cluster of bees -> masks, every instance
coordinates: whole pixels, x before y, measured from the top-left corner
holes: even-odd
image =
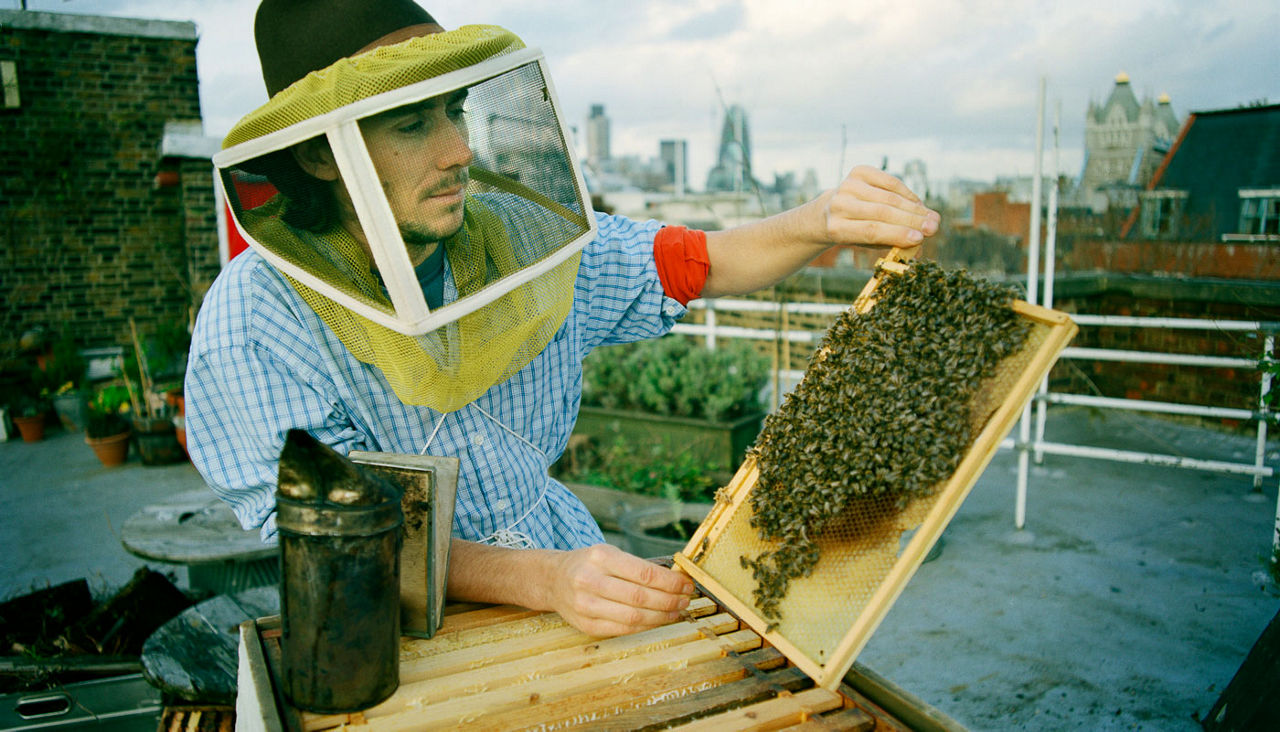
[[[763,617],[776,621],[790,580],[811,574],[819,559],[818,539],[837,517],[878,504],[899,511],[911,498],[927,494],[953,473],[975,434],[969,409],[976,391],[1005,358],[1019,351],[1031,326],[1010,307],[1016,290],[972,277],[963,270],[945,270],[935,263],[920,261],[897,276],[880,271],[875,306],[865,313],[845,312],[828,331],[800,383],[766,421],[753,449],[760,473],[750,498],[754,514],[751,523],[763,539],[778,542],[774,550],[740,560],[756,579],[755,601]]]

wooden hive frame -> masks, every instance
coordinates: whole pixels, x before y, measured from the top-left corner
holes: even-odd
[[[815,653],[789,637],[786,625],[775,627],[757,608],[743,577],[751,578],[748,570],[723,571],[727,561],[750,553],[742,539],[750,513],[749,498],[759,476],[754,457],[746,459],[683,551],[674,554],[674,564],[691,576],[704,590],[745,622],[823,688],[832,689],[838,685],[957,510],[1077,329],[1066,314],[1016,300],[1012,309],[1033,324],[1043,338],[1036,344],[1025,346],[1021,358],[1029,358],[982,427],[950,477],[940,483],[930,495],[910,500],[897,531],[884,537],[879,550],[897,555],[889,560],[891,567],[861,589],[870,592],[870,600],[857,612],[847,630],[830,639],[830,652]],[[902,251],[893,250],[852,306],[860,314],[874,307],[876,290],[883,277],[899,275],[907,270]],[[842,565],[838,559],[814,569],[847,582],[862,581],[861,570]],[[835,608],[799,605],[801,622],[827,618]],[[902,536],[913,530],[914,534],[901,549]],[[719,575],[703,566],[708,564],[719,565]],[[708,560],[718,555],[718,563]]]

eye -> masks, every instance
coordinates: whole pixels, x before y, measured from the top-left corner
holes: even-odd
[[[396,126],[397,132],[408,135],[416,134],[420,133],[426,129],[426,123],[421,119],[413,119]]]

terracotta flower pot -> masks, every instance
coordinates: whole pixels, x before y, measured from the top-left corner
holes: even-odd
[[[108,467],[118,466],[127,460],[130,432],[124,432],[119,434],[100,438],[86,437],[85,442],[91,447],[102,464]]]
[[[13,417],[13,422],[17,427],[21,434],[24,442],[36,442],[40,441],[44,438],[45,424],[45,415],[41,414],[35,416]]]

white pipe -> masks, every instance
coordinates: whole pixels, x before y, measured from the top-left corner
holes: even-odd
[[[1261,321],[1222,320],[1187,318],[1165,318],[1107,315],[1072,314],[1071,319],[1079,325],[1143,327],[1174,329],[1193,329],[1227,331],[1239,331],[1280,330],[1280,323]]]
[[[1039,398],[1044,402],[1060,404],[1138,411],[1229,419],[1251,420],[1257,417],[1256,413],[1250,410],[1140,400],[1136,400],[1063,393],[1049,392]]]
[[[1226,473],[1269,476],[1276,473],[1271,467],[1250,464],[1198,459],[1172,455],[1120,450],[1116,449],[1047,442],[1036,447],[1048,453],[1058,455],[1104,459],[1122,462],[1184,468],[1192,468]]]
[[[1062,352],[1060,357],[1073,359],[1160,364],[1167,364],[1227,368],[1237,368],[1252,369],[1258,367],[1255,360],[1244,358],[1201,356],[1190,354],[1172,354],[1114,349],[1103,349],[1076,347],[1067,347]]]
[[[706,337],[709,344],[707,348],[713,348],[710,343],[715,338],[719,337],[758,340],[772,340],[779,335],[778,331],[734,326],[710,326],[702,324],[692,324],[678,323],[673,327],[672,332],[688,335],[702,335]],[[815,343],[823,334],[810,331],[788,330],[781,333],[782,338],[794,343]]]
[[[702,299],[691,301],[688,306],[689,310],[711,308],[723,311],[777,313],[785,308],[789,313],[800,314],[838,315],[848,310],[852,305],[835,303],[816,303],[794,302],[784,303],[753,300],[731,299],[714,299],[714,305],[708,305],[709,300]]]

